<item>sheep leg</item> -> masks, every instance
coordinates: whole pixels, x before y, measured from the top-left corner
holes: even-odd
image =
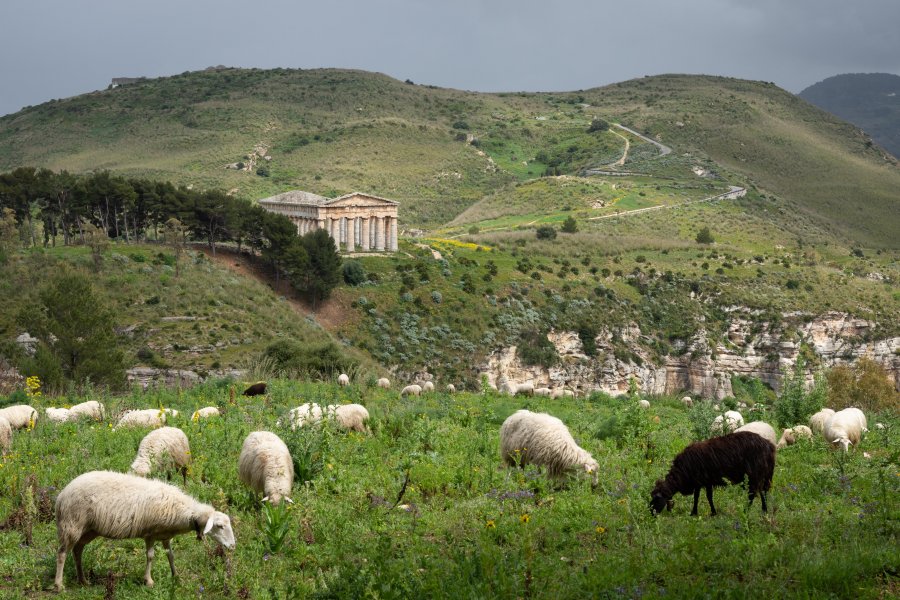
[[[55,580],[55,585],[57,592],[61,592],[64,588],[63,579],[64,566],[68,549],[67,544],[63,543],[59,546],[57,557],[57,566]]]
[[[183,479],[183,484],[186,488],[187,480],[186,482],[187,474],[187,468],[188,467],[185,466],[181,467],[181,472]]]
[[[700,490],[700,488],[695,488],[694,493],[693,507],[692,509],[691,516],[696,516],[698,513],[698,505]]]
[[[145,539],[146,547],[146,555],[147,559],[146,561],[145,578],[144,576],[145,583],[148,587],[152,587],[154,584],[152,577],[152,562],[155,554],[154,541],[150,539]]]
[[[714,506],[713,499],[713,488],[710,484],[710,486],[706,486],[706,496],[711,509],[711,515],[714,516],[717,514]]]
[[[82,555],[84,547],[91,541],[97,537],[97,534],[89,533],[82,536],[82,537],[74,546],[73,551],[73,555],[76,568],[77,578],[78,582],[83,585],[87,583],[83,573],[82,564]]]
[[[174,556],[173,551],[171,547],[171,540],[170,539],[166,540],[162,540],[162,544],[167,553],[168,560],[170,567],[171,573],[173,578],[176,576],[174,562]]]

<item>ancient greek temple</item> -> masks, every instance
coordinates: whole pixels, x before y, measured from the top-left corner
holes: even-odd
[[[259,204],[268,211],[285,215],[296,225],[298,236],[316,229],[324,229],[333,239],[338,250],[344,249],[348,252],[363,251],[398,251],[398,203],[393,201],[367,194],[355,192],[331,199],[311,193],[297,190],[287,192],[259,200]]]

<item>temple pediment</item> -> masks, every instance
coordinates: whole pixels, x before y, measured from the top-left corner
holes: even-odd
[[[394,207],[398,206],[398,202],[367,194],[355,192],[329,200],[323,203],[323,206],[330,208],[359,207]]]

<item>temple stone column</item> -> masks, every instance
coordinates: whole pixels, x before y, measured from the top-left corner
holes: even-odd
[[[315,223],[315,229],[319,230],[320,229],[324,229],[327,231],[325,221],[327,221],[323,218],[318,218]]]
[[[355,248],[356,230],[355,217],[348,217],[347,220],[346,251],[350,253],[354,252]]]
[[[375,251],[384,251],[385,247],[385,217],[374,217],[375,235]]]
[[[301,224],[299,219],[294,218],[292,219],[291,219],[295,225],[297,233],[298,236],[302,235],[301,232]]]
[[[364,216],[361,223],[362,227],[361,250],[365,252],[370,250],[370,218]]]
[[[340,220],[336,218],[328,218],[330,229],[330,234],[334,242],[337,249],[340,250]]]
[[[397,218],[391,216],[390,221],[389,251],[398,251],[398,225]]]

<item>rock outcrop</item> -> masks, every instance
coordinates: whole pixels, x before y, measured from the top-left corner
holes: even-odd
[[[752,312],[745,309],[732,309],[732,319],[722,340],[711,340],[707,331],[699,330],[680,355],[658,359],[641,345],[642,333],[635,324],[616,332],[620,343],[614,344],[612,331],[602,331],[596,338],[597,354],[593,357],[585,356],[579,336],[573,332],[552,332],[548,336],[560,356],[559,364],[550,368],[527,366],[520,361],[515,346],[505,347],[491,354],[480,369],[491,385],[503,390],[510,383],[532,383],[535,387],[570,388],[583,395],[597,390],[613,395],[625,393],[633,382],[641,391],[652,394],[673,394],[683,391],[703,397],[720,399],[732,395],[731,376],[757,377],[777,390],[780,385],[783,371],[794,366],[804,347],[816,356],[819,365],[829,367],[867,357],[882,365],[900,390],[900,337],[873,340],[874,323],[834,311],[814,318],[798,313],[785,314],[780,324],[761,323],[752,319]],[[810,370],[806,376],[811,383],[814,375]]]

